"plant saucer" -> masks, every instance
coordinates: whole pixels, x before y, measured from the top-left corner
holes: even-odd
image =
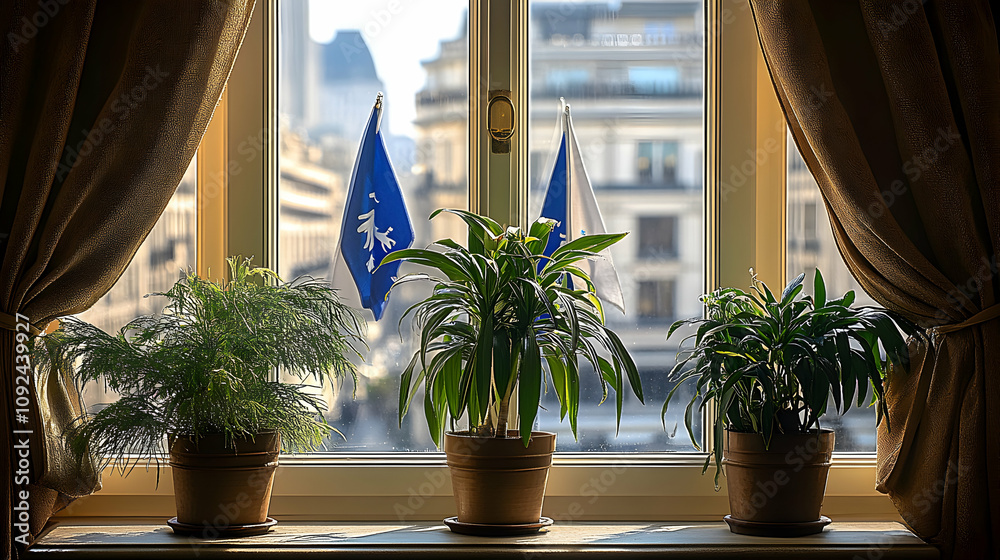
[[[511,536],[528,535],[538,533],[543,529],[553,525],[553,519],[542,516],[539,521],[535,523],[521,524],[488,524],[466,523],[459,521],[457,517],[449,517],[443,521],[454,533],[478,536]]]
[[[271,530],[278,523],[274,518],[267,517],[265,522],[253,524],[235,525],[220,528],[198,524],[191,524],[179,522],[176,516],[166,522],[173,530],[175,534],[203,538],[226,538],[262,535]]]

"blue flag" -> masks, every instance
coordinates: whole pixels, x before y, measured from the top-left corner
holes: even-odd
[[[397,275],[401,262],[394,262],[378,268],[383,258],[392,251],[410,247],[414,240],[414,232],[397,179],[390,163],[379,127],[382,106],[380,93],[364,132],[351,180],[344,212],[340,237],[340,250],[357,288],[362,306],[371,310],[376,320],[381,319],[386,303],[386,296]]]
[[[555,220],[557,224],[550,234],[544,253],[548,257],[562,244],[585,235],[607,233],[592,186],[587,175],[579,145],[574,132],[569,106],[562,101],[563,107],[560,122],[559,146],[540,214],[544,217]],[[600,253],[601,258],[590,260],[588,273],[599,298],[625,312],[625,307],[620,282],[612,261],[610,251],[606,249]]]
[[[551,256],[553,252],[567,240],[568,211],[567,190],[567,168],[566,137],[563,133],[557,154],[555,163],[540,215],[557,221],[551,232],[546,246],[544,250],[544,255]],[[538,264],[543,267],[544,261]]]

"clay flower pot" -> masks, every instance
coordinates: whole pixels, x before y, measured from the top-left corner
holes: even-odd
[[[273,432],[259,434],[252,439],[239,439],[227,445],[222,434],[208,434],[196,440],[185,437],[170,437],[170,464],[173,477],[177,516],[168,522],[175,531],[206,538],[266,533],[276,522],[267,516],[274,475],[280,449],[280,434]]]
[[[836,436],[832,430],[824,429],[816,433],[784,435],[775,433],[766,449],[761,434],[725,431],[723,454],[731,514],[725,518],[734,533],[768,536],[790,537],[818,533],[830,520],[820,515]]]
[[[475,526],[503,526],[526,527],[537,526],[541,521],[541,512],[547,477],[555,446],[556,434],[548,432],[532,432],[529,445],[525,447],[517,431],[509,431],[507,438],[480,437],[451,432],[445,433],[444,446],[458,512],[457,521],[470,530],[461,532],[475,532]],[[503,527],[485,529],[474,534],[501,534]]]

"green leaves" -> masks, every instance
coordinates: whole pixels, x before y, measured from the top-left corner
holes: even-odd
[[[519,430],[523,443],[527,447],[531,435],[532,427],[538,411],[542,378],[541,354],[533,333],[524,338],[523,357],[519,374],[518,409],[520,423]]]
[[[793,300],[802,290],[802,283],[804,279],[804,272],[798,276],[790,283],[786,287],[782,292],[781,301],[782,304],[787,304]]]
[[[694,444],[694,434],[689,425],[697,402],[714,404],[716,445],[711,455],[718,464],[721,460],[720,437],[724,428],[761,433],[766,444],[773,432],[802,433],[817,428],[831,398],[838,413],[846,411],[856,399],[859,407],[869,393],[869,386],[878,400],[884,396],[883,378],[889,362],[904,367],[909,353],[903,334],[922,341],[923,334],[915,324],[887,310],[875,308],[851,309],[855,297],[852,291],[838,299],[827,301],[826,286],[820,271],[816,270],[812,297],[802,297],[804,274],[800,274],[784,288],[779,299],[753,275],[751,293],[728,287],[702,297],[706,307],[706,318],[674,322],[668,332],[668,338],[679,332],[691,332],[684,341],[693,341],[693,346],[679,351],[678,362],[669,375],[678,384],[670,391],[661,411],[664,416],[679,386],[694,383],[694,391],[685,411],[685,421]]]
[[[468,415],[473,432],[503,437],[507,432],[506,413],[516,386],[521,438],[527,443],[540,401],[546,368],[560,406],[561,418],[569,417],[571,429],[576,433],[580,393],[580,356],[592,364],[604,387],[611,387],[616,393],[616,411],[620,422],[623,382],[625,378],[640,401],[644,398],[637,369],[622,341],[604,325],[603,310],[587,274],[578,265],[582,260],[599,257],[599,253],[624,237],[623,233],[585,236],[561,246],[550,258],[542,255],[555,222],[540,218],[529,227],[527,235],[518,227],[505,228],[489,218],[460,210],[437,210],[431,217],[447,211],[465,221],[469,234],[468,248],[448,239],[437,241],[432,248],[395,251],[384,262],[403,260],[434,269],[442,276],[425,275],[401,277],[393,286],[412,280],[432,280],[437,283],[431,296],[406,310],[421,333],[420,357],[402,374],[400,392],[400,418],[406,413],[416,380],[423,379],[426,387],[436,387],[438,377],[443,377],[441,397],[425,398],[425,416],[433,433],[444,416],[456,420]]]
[[[826,302],[826,291],[824,279],[819,269],[815,269],[814,284],[814,299],[816,307],[819,308],[825,306]]]
[[[304,276],[285,283],[270,269],[251,266],[250,259],[229,258],[231,281],[214,283],[189,272],[165,293],[152,294],[167,300],[161,314],[137,317],[113,335],[75,318],[65,318],[59,331],[38,341],[48,357],[44,365],[73,372],[76,381],[102,380],[110,390],[123,394],[121,400],[92,414],[73,431],[70,444],[78,450],[89,448],[99,456],[125,465],[141,459],[154,460],[162,450],[165,433],[194,436],[219,432],[231,439],[277,430],[286,449],[297,450],[315,449],[333,429],[323,420],[326,404],[298,386],[272,381],[274,370],[321,383],[357,373],[352,358],[360,357],[365,323],[355,311],[340,302],[337,292],[322,281]],[[405,409],[413,395],[400,394],[400,407]]]

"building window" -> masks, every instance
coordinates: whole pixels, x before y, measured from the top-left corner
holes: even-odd
[[[661,95],[677,93],[679,85],[679,72],[676,67],[662,66],[654,67],[636,66],[628,69],[629,81],[637,95]]]
[[[637,168],[639,183],[644,184],[649,184],[653,182],[652,160],[653,158],[653,142],[640,142],[638,145]]]
[[[674,308],[675,284],[673,280],[657,280],[653,281],[639,281],[639,294],[638,311],[639,317],[643,319],[667,322],[675,318]]]
[[[638,258],[643,259],[675,259],[678,254],[677,240],[678,226],[678,220],[676,216],[640,216],[638,220]]]
[[[677,170],[679,155],[679,144],[675,141],[667,141],[663,142],[639,142],[637,146],[637,170],[639,183],[673,187],[677,186],[678,180]]]

